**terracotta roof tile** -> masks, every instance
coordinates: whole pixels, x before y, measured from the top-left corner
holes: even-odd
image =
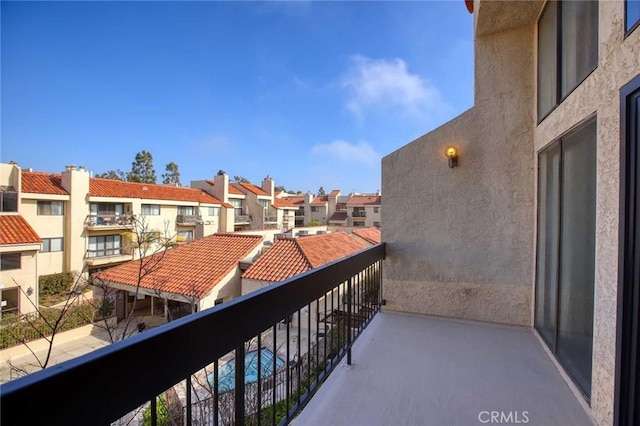
[[[377,244],[381,242],[381,233],[379,228],[375,227],[370,227],[366,228],[358,228],[353,230],[353,234],[373,244]]]
[[[281,197],[281,199],[287,200],[299,207],[304,205],[305,197],[303,196],[283,196],[285,197]]]
[[[281,209],[297,209],[299,205],[297,205],[291,201],[285,198],[279,198],[275,197],[274,200],[273,206],[276,208]]]
[[[367,247],[365,244],[360,242],[343,232],[333,233],[300,238],[298,242],[303,252],[314,268],[346,256]]]
[[[244,195],[242,192],[232,185],[230,184],[228,184],[228,193],[231,194],[240,195]],[[211,180],[206,180],[207,183],[213,187],[214,185],[215,187],[215,182]]]
[[[151,265],[156,258],[158,268],[144,277],[140,284],[142,288],[201,298],[214,288],[223,278],[237,267],[239,261],[246,257],[261,244],[263,237],[254,235],[230,234],[216,234],[184,244],[149,257]],[[140,261],[134,260],[98,273],[93,276],[102,280],[136,287]]]
[[[322,196],[317,196],[312,200],[310,204],[313,205],[326,205],[328,202],[328,196],[324,195]]]
[[[335,211],[329,219],[329,221],[346,221],[348,216],[347,212],[343,211]]]
[[[381,205],[381,196],[359,196],[354,195],[348,200],[347,205],[350,206],[376,205],[378,206]]]
[[[23,217],[17,214],[10,215],[0,215],[0,245],[17,244],[23,244],[38,243],[43,242],[35,231]]]
[[[243,278],[272,282],[278,282],[317,267],[349,255],[368,246],[343,232],[309,236],[295,239],[287,238],[278,239],[272,247],[263,255],[243,274]]]
[[[183,201],[189,201],[203,203],[223,205],[223,202],[202,190],[193,188],[143,183],[126,182],[117,180],[98,178],[90,178],[89,196],[105,197],[132,198]]]
[[[269,193],[268,193],[261,188],[256,185],[249,183],[242,182],[238,182],[237,184],[249,191],[257,195],[264,196],[269,196]]]
[[[22,179],[21,187],[21,191],[25,193],[51,194],[58,195],[68,195],[68,193],[61,185],[61,174],[56,174],[41,172],[29,172],[23,171],[21,175]]]
[[[264,254],[243,274],[242,278],[261,280],[261,281],[278,282],[286,279],[306,271],[313,267],[306,259],[295,239],[289,238],[279,238],[270,249]]]

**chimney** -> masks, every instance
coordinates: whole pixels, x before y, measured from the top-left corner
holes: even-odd
[[[219,174],[214,177],[214,185],[212,193],[215,197],[224,202],[228,203],[228,193],[229,179],[226,173]]]
[[[263,181],[262,184],[262,189],[266,192],[271,196],[275,195],[274,194],[274,189],[275,187],[273,179],[268,174]]]

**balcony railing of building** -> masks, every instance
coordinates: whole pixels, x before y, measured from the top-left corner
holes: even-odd
[[[85,221],[85,226],[91,228],[122,227],[133,227],[136,218],[135,215],[129,214],[100,213],[99,213],[88,215]]]
[[[176,218],[176,223],[179,225],[194,225],[199,222],[202,222],[202,216],[200,215],[185,215],[179,214]]]
[[[366,217],[366,213],[367,212],[363,211],[354,210],[352,214],[352,217],[357,218],[364,218]]]
[[[304,216],[305,214],[305,213],[304,209],[299,209],[295,211],[295,216]]]
[[[277,223],[277,216],[265,216],[264,218],[264,222],[267,223]]]
[[[90,259],[97,258],[113,256],[129,255],[131,254],[131,250],[127,248],[123,247],[117,247],[119,248],[95,249],[88,249],[86,252],[86,258]]]
[[[236,215],[234,219],[235,224],[247,224],[251,222],[251,218],[250,215]]]
[[[152,424],[286,424],[301,409],[344,356],[351,362],[351,348],[355,340],[377,313],[382,302],[382,261],[385,255],[385,244],[378,244],[350,256],[241,297],[144,332],[77,358],[4,384],[0,389],[1,424],[108,424],[122,420],[135,424],[145,419]],[[62,404],[50,395],[73,395],[73,403]],[[38,410],[24,410],[24,401],[38,401]],[[77,392],[78,388],[89,383],[99,383],[89,392]]]

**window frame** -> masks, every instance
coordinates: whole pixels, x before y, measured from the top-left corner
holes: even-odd
[[[22,266],[22,252],[9,252],[7,253],[0,253],[0,270],[4,271],[15,270],[20,270]],[[14,267],[15,260],[9,267],[4,263],[8,260],[13,259],[17,259],[17,267]]]
[[[582,79],[578,80],[575,86],[567,91],[566,95],[562,96],[562,5],[564,1],[572,1],[570,0],[550,0],[545,5],[536,22],[536,43],[537,47],[536,56],[536,106],[537,124],[539,125],[561,105],[598,67],[600,50],[597,41],[595,46],[596,52],[596,62],[593,68],[588,71]],[[555,18],[556,30],[556,34],[555,46],[550,47],[555,49],[556,58],[554,71],[556,80],[554,95],[555,101],[553,106],[541,116],[539,109],[539,105],[540,71],[539,67],[540,37],[539,26],[540,20],[552,1],[556,4],[556,14]],[[600,19],[599,10],[597,9],[596,21],[597,39],[599,39],[599,29],[598,27]],[[597,0],[586,0],[593,1],[599,4]]]
[[[160,204],[141,204],[141,214],[144,216],[160,216],[161,214],[161,208]],[[157,214],[155,211],[157,207]],[[146,209],[149,211],[145,212],[145,210]]]
[[[123,254],[123,239],[121,235],[117,234],[112,234],[108,235],[102,235],[90,236],[88,242],[88,249],[87,258],[95,258],[112,256],[121,255]],[[96,248],[94,249],[91,248],[91,241],[92,237],[96,239]],[[113,247],[107,248],[107,238],[111,237],[111,242],[113,245]],[[118,245],[119,246],[115,247],[115,243],[116,241],[115,237],[119,238],[118,239]],[[102,240],[102,244],[100,247],[99,241]],[[111,254],[107,254],[108,251]],[[98,253],[103,253],[99,255]],[[90,253],[94,255],[90,255]]]
[[[220,214],[220,207],[210,206],[209,208],[208,206],[207,212],[209,217],[218,217]]]
[[[18,192],[14,190],[2,190],[0,196],[0,211],[5,212],[17,212],[19,203],[18,200]],[[7,205],[11,206],[13,208],[6,208]]]
[[[42,249],[39,251],[42,253],[48,253],[63,252],[64,250],[64,238],[62,237],[51,237],[49,238],[42,238],[43,244]],[[60,249],[58,250],[51,250],[51,244],[52,240],[60,240]],[[46,245],[48,242],[48,249],[46,249]]]
[[[628,28],[627,29],[628,9],[628,4],[630,0],[624,0],[624,18],[623,22],[624,30],[624,37],[625,39],[640,26],[640,15],[638,18],[635,23],[634,23]]]
[[[36,208],[38,216],[64,216],[64,212],[65,208],[63,201],[47,200],[38,200],[37,203],[37,208]],[[54,213],[54,208],[53,210],[54,205],[58,206],[59,204],[61,213]],[[48,206],[49,213],[42,211]]]
[[[311,211],[312,213],[316,213],[319,212],[319,208],[316,206],[311,206]]]

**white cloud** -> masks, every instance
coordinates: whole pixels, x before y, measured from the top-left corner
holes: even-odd
[[[313,147],[311,152],[316,155],[326,155],[330,157],[332,156],[344,162],[359,163],[367,165],[372,165],[379,164],[381,157],[368,143],[362,142],[354,144],[341,140],[336,140],[328,144],[318,144]]]
[[[349,93],[346,107],[361,119],[366,109],[376,109],[399,108],[401,113],[418,118],[449,107],[442,99],[438,89],[418,75],[410,73],[404,60],[395,58],[391,60],[379,59],[371,59],[361,55],[351,56],[351,65],[342,80],[342,85]]]

